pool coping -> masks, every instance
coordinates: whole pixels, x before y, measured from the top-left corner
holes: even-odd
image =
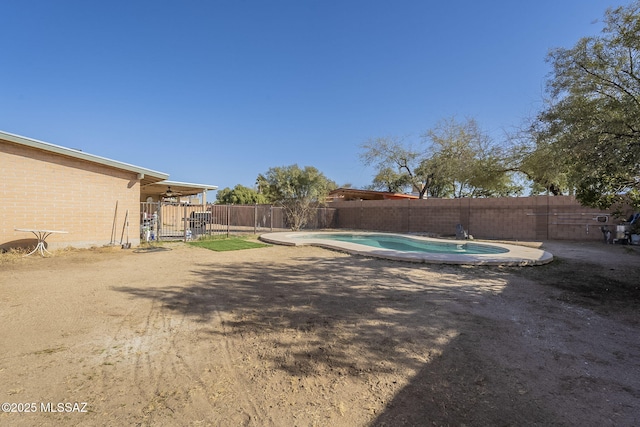
[[[259,239],[267,243],[294,246],[311,245],[364,256],[417,263],[440,264],[473,265],[526,266],[541,265],[549,263],[554,259],[552,254],[540,249],[510,244],[479,241],[440,239],[407,234],[378,232],[344,231],[327,231],[299,232],[290,231],[268,233],[260,235]],[[307,237],[300,239],[303,235],[316,235],[319,234],[358,234],[363,235],[380,234],[434,242],[460,243],[465,242],[472,242],[476,244],[506,248],[510,252],[495,254],[450,254],[407,252],[386,249],[382,249],[354,243]]]

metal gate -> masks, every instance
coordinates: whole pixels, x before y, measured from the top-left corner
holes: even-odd
[[[214,227],[214,219],[212,213],[207,205],[196,205],[165,202],[141,202],[141,241],[168,240],[189,240],[197,238],[202,235],[212,234],[219,228]]]

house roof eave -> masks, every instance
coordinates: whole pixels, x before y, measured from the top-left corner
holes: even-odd
[[[0,131],[0,139],[12,143],[64,156],[99,164],[113,168],[137,173],[143,185],[166,180],[169,176],[169,174],[117,161],[103,157],[86,153],[82,151],[61,146],[17,135]]]

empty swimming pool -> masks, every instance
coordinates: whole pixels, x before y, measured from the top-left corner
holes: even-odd
[[[553,257],[550,253],[534,248],[513,245],[484,242],[480,243],[463,241],[436,239],[417,236],[388,233],[350,232],[282,232],[263,234],[260,239],[269,243],[289,245],[313,245],[342,251],[350,253],[396,260],[427,263],[494,265],[536,265],[545,264],[552,261]]]

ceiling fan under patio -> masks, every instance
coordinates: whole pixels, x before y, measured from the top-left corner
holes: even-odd
[[[163,193],[160,194],[165,198],[170,198],[177,197],[182,195],[182,193],[174,191],[172,191],[170,186],[168,186],[166,191]]]

